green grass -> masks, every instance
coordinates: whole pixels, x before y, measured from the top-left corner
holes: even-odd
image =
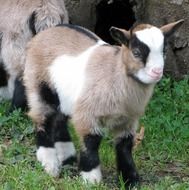
[[[145,128],[145,136],[142,142],[134,152],[134,156],[136,164],[142,179],[141,186],[136,188],[140,190],[189,190],[189,78],[177,82],[165,77],[155,89],[155,92],[149,105],[147,108],[145,116],[141,119],[141,123]],[[106,136],[102,143],[100,151],[100,155],[102,162],[102,168],[104,176],[103,183],[96,185],[84,184],[78,176],[78,172],[76,166],[64,167],[61,174],[60,178],[56,179],[51,177],[44,172],[40,164],[36,161],[35,154],[35,150],[34,127],[32,123],[21,111],[17,110],[10,115],[5,114],[9,108],[9,102],[4,102],[0,104],[0,190],[86,190],[90,189],[95,190],[123,189],[117,182],[114,151],[111,138]],[[75,144],[79,147],[77,138],[72,129],[71,129]]]

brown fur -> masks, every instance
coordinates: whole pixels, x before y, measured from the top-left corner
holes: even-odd
[[[89,133],[101,133],[101,129],[97,127],[103,124],[108,125],[113,131],[116,127],[117,134],[123,133],[123,129],[127,133],[134,133],[136,126],[138,119],[144,112],[145,107],[148,102],[153,90],[153,85],[145,86],[128,77],[127,74],[135,71],[142,67],[141,64],[136,63],[135,59],[131,54],[127,47],[123,46],[122,47],[116,46],[104,45],[97,48],[90,59],[90,63],[87,68],[87,72],[89,77],[85,85],[86,87],[75,106],[74,113],[72,116],[77,131],[83,136]],[[30,107],[30,115],[39,127],[44,117],[51,110],[38,98],[38,100],[32,97],[33,95],[38,96],[38,88],[39,84],[44,81],[53,89],[53,86],[49,80],[50,76],[46,71],[55,58],[61,55],[65,54],[74,56],[78,55],[89,47],[95,44],[96,42],[82,34],[64,27],[57,27],[42,32],[31,41],[28,46],[25,74],[24,78]],[[123,126],[126,122],[129,126]]]
[[[39,84],[44,81],[53,89],[51,82],[47,73],[47,68],[52,61],[57,57],[65,53],[66,54],[75,55],[75,56],[79,54],[87,48],[95,44],[95,42],[90,40],[89,38],[79,33],[75,33],[75,31],[64,27],[64,32],[62,32],[63,27],[55,27],[57,28],[52,28],[42,32],[38,35],[32,39],[28,46],[25,74],[25,85],[27,88],[27,92],[29,99],[29,104],[31,108],[29,114],[38,125],[39,126],[43,121],[43,117],[40,116],[47,114],[52,111],[49,107],[42,102],[39,96],[37,101],[35,98],[33,98],[31,94],[35,94],[37,97],[39,93],[38,88]],[[67,47],[71,47],[72,51],[68,51]],[[81,48],[76,44],[82,44]],[[41,39],[40,46],[38,43]],[[80,39],[84,39],[81,42]],[[46,45],[48,41],[48,46]],[[32,79],[32,84],[31,82]]]
[[[153,92],[154,84],[142,82],[142,77],[135,78],[136,74],[142,68],[146,69],[146,66],[138,56],[134,57],[133,53],[128,41],[135,33],[121,30],[115,27],[111,28],[111,35],[123,46],[112,46],[104,43],[95,35],[71,26],[63,26],[49,29],[40,33],[28,45],[24,75],[24,79],[30,110],[29,114],[37,126],[37,130],[45,131],[44,122],[48,121],[48,116],[52,111],[57,113],[57,108],[54,109],[43,100],[44,94],[42,96],[40,85],[44,83],[53,91],[58,93],[60,104],[59,108],[64,114],[68,114],[72,118],[74,126],[81,139],[82,147],[79,164],[82,177],[92,182],[98,182],[101,178],[101,174],[99,165],[98,148],[103,128],[109,128],[113,133],[113,137],[115,138],[116,148],[118,172],[122,174],[124,182],[131,184],[138,181],[139,179],[131,153],[132,147],[132,141],[138,125],[139,119],[144,112],[147,104]],[[149,25],[142,25],[137,27],[134,31],[150,27]],[[43,163],[38,155],[38,160]],[[54,167],[52,171],[46,170],[53,173]]]
[[[82,130],[87,127],[84,124],[80,126],[80,123],[85,123],[90,127],[96,126],[97,128],[91,130],[92,133],[100,132],[99,126],[106,127],[106,126],[115,131],[115,127],[118,134],[120,130],[120,135],[124,131],[129,134],[130,132],[134,134],[132,130],[134,128],[136,128],[135,124],[140,116],[144,113],[145,108],[151,96],[153,89],[153,85],[145,86],[137,82],[130,77],[126,77],[128,73],[128,68],[132,66],[133,67],[129,69],[135,70],[139,69],[141,66],[134,63],[130,54],[130,52],[127,48],[123,47],[120,48],[120,52],[115,56],[111,56],[115,50],[114,48],[110,47],[101,47],[96,50],[94,57],[91,57],[91,64],[89,64],[87,72],[91,79],[86,83],[86,87],[80,99],[78,100],[73,117],[74,122],[79,124],[76,126],[77,130]],[[122,57],[126,56],[127,57],[123,65]]]

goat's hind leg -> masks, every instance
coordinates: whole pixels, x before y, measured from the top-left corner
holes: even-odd
[[[68,122],[68,117],[67,117],[60,113],[57,113],[56,117],[55,117],[53,122],[54,127],[52,128],[53,132],[53,136],[54,144],[57,154],[59,160],[63,165],[67,164],[71,164],[76,161],[76,151],[74,145],[72,141],[69,133],[67,124]]]
[[[57,177],[60,173],[61,168],[62,164],[66,164],[70,162],[71,161],[75,161],[76,159],[76,152],[67,128],[67,117],[66,117],[62,114],[58,112],[54,112],[46,116],[46,118],[44,122],[42,130],[38,130],[37,133],[37,147],[38,145],[37,156],[38,160],[41,162],[47,172],[48,173],[53,176]]]
[[[42,165],[47,173],[55,177],[59,176],[61,167],[61,163],[58,158],[57,155],[56,150],[54,146],[53,136],[52,131],[53,125],[53,121],[55,114],[50,114],[46,116],[44,121],[42,125],[40,126],[38,126],[36,133],[37,152],[38,153],[36,153],[38,161],[41,162]]]

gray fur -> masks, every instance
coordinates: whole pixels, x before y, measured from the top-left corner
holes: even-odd
[[[8,88],[6,89],[10,92],[5,93],[3,89],[0,89],[0,97],[3,97],[3,94],[10,94],[4,98],[11,99],[14,89],[14,84],[15,78],[21,75],[23,71],[24,67],[24,63],[25,49],[27,42],[33,37],[33,33],[31,30],[30,24],[31,20],[30,21],[32,14],[34,17],[34,21],[33,26],[36,32],[37,33],[50,27],[63,23],[68,23],[68,14],[65,7],[63,0],[4,0],[0,0],[0,31],[2,35],[1,47],[0,56],[2,58],[4,66],[6,70],[9,75]]]

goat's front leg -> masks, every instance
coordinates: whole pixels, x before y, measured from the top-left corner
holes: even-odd
[[[132,186],[136,184],[139,180],[139,176],[136,170],[135,164],[132,155],[133,140],[134,141],[133,135],[130,134],[130,135],[122,137],[118,137],[116,140],[116,148],[117,164],[118,172],[121,176],[122,175],[123,180],[125,183],[126,187]]]
[[[102,177],[100,166],[100,162],[98,152],[99,147],[101,140],[101,136],[92,134],[88,134],[84,136],[83,137],[83,145],[84,145],[82,150],[80,153],[79,168],[81,171],[81,175],[85,182],[86,181],[93,183],[97,182],[97,183],[101,181]]]

